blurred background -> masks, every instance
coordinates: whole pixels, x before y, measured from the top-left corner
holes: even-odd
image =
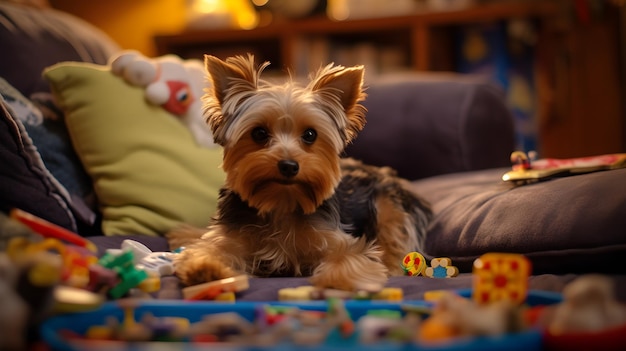
[[[389,74],[400,74],[409,71],[483,75],[501,86],[516,117],[520,151],[537,150],[541,157],[575,157],[608,153],[626,152],[625,69],[626,45],[625,0],[297,0],[47,0],[53,7],[79,16],[105,31],[125,49],[136,49],[149,56],[173,53],[185,58],[201,58],[205,52],[221,57],[249,52],[254,53],[258,59],[272,61],[268,73],[280,75],[288,71],[301,76],[329,61],[345,65],[366,64],[368,81]]]

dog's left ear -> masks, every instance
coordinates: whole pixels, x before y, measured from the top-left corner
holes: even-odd
[[[311,89],[315,92],[332,95],[340,103],[347,120],[339,124],[340,126],[345,123],[345,142],[350,143],[364,127],[366,122],[365,117],[366,109],[359,102],[365,99],[366,95],[363,89],[364,66],[345,67],[339,66],[332,67],[329,65],[318,74],[317,78],[313,80]]]

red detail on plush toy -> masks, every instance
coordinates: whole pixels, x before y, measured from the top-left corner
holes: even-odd
[[[169,88],[170,94],[168,101],[161,106],[166,110],[175,115],[184,115],[194,100],[194,97],[190,87],[187,83],[179,81],[167,81],[166,83]]]

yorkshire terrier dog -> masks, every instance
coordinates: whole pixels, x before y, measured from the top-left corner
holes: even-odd
[[[177,274],[184,285],[193,285],[242,274],[264,277],[273,276],[309,276],[312,285],[346,290],[373,289],[383,287],[389,275],[403,275],[401,261],[406,254],[417,249],[426,229],[431,213],[427,204],[409,190],[407,181],[396,176],[391,168],[366,165],[356,160],[341,157],[344,149],[364,127],[366,109],[360,103],[366,96],[363,86],[364,66],[348,67],[329,65],[318,70],[306,85],[298,84],[292,79],[281,85],[271,84],[260,77],[268,62],[256,67],[253,55],[231,57],[224,61],[206,54],[205,64],[211,84],[203,99],[205,116],[213,132],[215,142],[223,147],[223,169],[226,174],[226,182],[220,192],[217,211],[208,228],[198,235],[197,231],[175,230],[168,234],[171,247],[186,246],[174,261]]]

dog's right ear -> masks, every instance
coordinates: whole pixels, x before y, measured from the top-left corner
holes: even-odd
[[[226,131],[236,118],[237,114],[237,109],[240,105],[257,91],[260,74],[270,62],[266,62],[257,68],[254,64],[254,55],[248,54],[247,57],[241,56],[231,57],[223,61],[214,56],[205,55],[205,66],[210,82],[210,90],[204,95],[204,115],[213,133],[215,143],[223,146],[226,141]]]
[[[224,61],[212,55],[205,55],[205,66],[212,83],[213,91],[214,96],[223,107],[226,96],[230,93],[234,95],[240,92],[246,92],[253,91],[257,89],[260,74],[265,67],[269,65],[269,61],[263,64],[259,68],[255,67],[254,56],[248,53],[247,57],[239,56],[229,57]]]

